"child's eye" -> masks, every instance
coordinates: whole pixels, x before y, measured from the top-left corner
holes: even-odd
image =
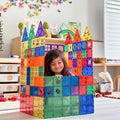
[[[58,62],[58,64],[61,64],[61,62]]]
[[[52,66],[56,64],[52,63],[51,66],[52,64]]]

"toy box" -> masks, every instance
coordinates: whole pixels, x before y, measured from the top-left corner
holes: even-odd
[[[111,85],[111,83],[109,82],[100,82],[98,83],[99,85],[99,92],[103,95],[107,95],[112,94]]]

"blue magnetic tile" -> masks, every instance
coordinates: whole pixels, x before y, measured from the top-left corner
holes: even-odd
[[[87,46],[87,42],[86,41],[82,41],[82,50],[86,50]]]
[[[88,114],[93,113],[94,113],[94,105],[92,103],[91,105],[87,105],[87,112]]]
[[[85,105],[80,105],[80,115],[85,114],[87,114],[87,106]]]
[[[94,96],[92,95],[87,95],[87,104],[93,104],[94,102]]]
[[[93,74],[93,67],[87,67],[87,71],[89,76],[92,76]]]
[[[79,84],[79,76],[71,76],[71,86],[78,86]]]
[[[53,97],[53,87],[45,87],[44,90],[44,96],[47,97]]]
[[[87,104],[87,99],[86,95],[83,95],[79,96],[79,101],[80,105],[84,105]]]
[[[40,48],[39,46],[39,56],[44,56],[45,50],[45,46],[41,46]]]
[[[34,96],[38,96],[38,87],[34,86],[34,93],[33,91]]]
[[[30,67],[27,67],[27,76],[30,76]]]
[[[87,73],[87,68],[86,67],[82,67],[82,75],[87,76],[88,72]]]
[[[27,85],[30,85],[30,77],[27,76]]]
[[[33,96],[34,96],[34,86],[30,86],[30,95]]]
[[[69,68],[69,70],[72,74],[73,72],[73,68]]]
[[[72,45],[72,49],[73,51],[77,51],[77,43],[73,43]]]
[[[63,81],[62,85],[65,86],[70,86],[70,82],[71,78],[70,76],[63,76],[63,78],[62,83]]]
[[[79,42],[77,44],[77,50],[82,50],[82,44],[83,43]]]
[[[71,94],[71,87],[63,87],[63,96],[70,96]]]
[[[23,94],[26,94],[26,86],[23,86]]]

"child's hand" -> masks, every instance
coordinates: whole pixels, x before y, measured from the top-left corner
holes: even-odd
[[[62,77],[62,75],[61,74],[57,74],[54,76],[58,77]]]

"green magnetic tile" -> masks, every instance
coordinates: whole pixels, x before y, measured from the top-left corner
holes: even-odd
[[[54,102],[54,97],[48,97],[46,98],[45,96],[44,101],[44,106],[47,107],[54,107],[54,103],[53,100]]]
[[[44,76],[44,72],[40,72],[39,70],[39,76]]]
[[[54,106],[62,106],[62,97],[54,97],[53,104],[54,102]]]
[[[77,51],[73,51],[72,53],[72,57],[73,59],[77,59]]]
[[[67,107],[63,107],[63,116],[70,116],[71,114],[71,107],[69,106]]]
[[[71,109],[71,114],[74,115],[79,115],[79,105],[75,105],[77,106],[72,106]]]
[[[31,48],[31,57],[35,57],[35,48]]]
[[[28,52],[27,48],[24,52],[24,58],[27,58]]]
[[[54,78],[54,77],[49,76],[45,76],[44,79],[44,86],[53,86]]]
[[[64,45],[64,52],[68,52],[68,45]]]
[[[94,88],[93,90],[93,85],[88,85],[87,88],[87,95],[93,94]]]
[[[40,71],[44,72],[44,66],[40,66],[39,68],[39,72]]]
[[[61,106],[57,107],[55,105],[54,110],[54,117],[62,117],[63,116],[62,113],[62,107]]]
[[[70,101],[71,105],[79,105],[79,96],[70,96]]]
[[[86,50],[82,50],[82,58],[86,58]]]
[[[54,86],[62,86],[62,77],[54,77]]]
[[[62,87],[54,87],[54,96],[62,96]]]
[[[67,97],[63,97],[63,106],[69,106],[70,104],[70,96],[65,96]]]

